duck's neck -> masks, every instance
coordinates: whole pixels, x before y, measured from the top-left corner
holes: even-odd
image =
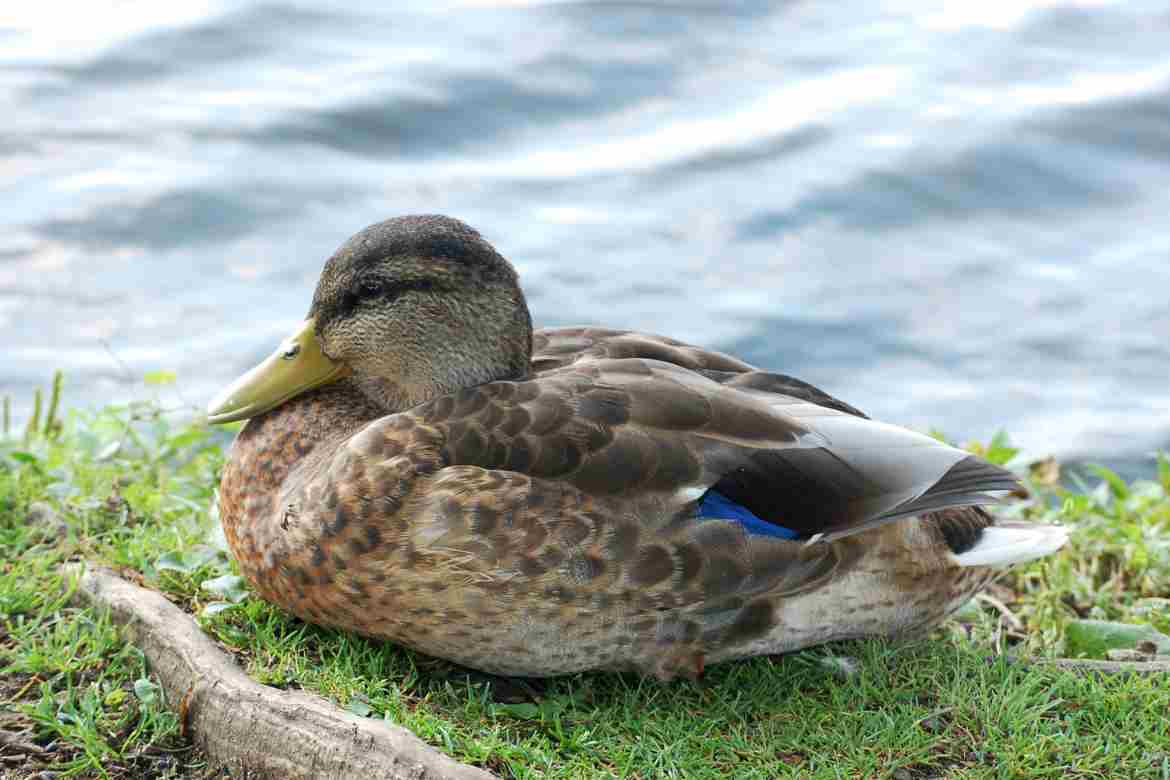
[[[404,411],[442,396],[454,394],[463,389],[495,381],[521,381],[530,377],[532,361],[526,356],[513,362],[476,360],[476,355],[459,353],[445,363],[433,355],[426,365],[410,370],[403,370],[392,378],[369,373],[353,374],[347,381],[384,415]]]
[[[367,423],[387,414],[358,390],[350,380],[343,380],[303,394],[264,414],[251,419],[241,431],[233,445],[232,459],[237,460],[247,452],[264,453],[269,457],[282,462],[303,464],[327,457],[341,444]]]

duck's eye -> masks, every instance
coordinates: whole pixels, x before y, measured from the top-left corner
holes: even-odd
[[[359,282],[344,295],[343,304],[346,309],[352,309],[365,302],[376,301],[385,304],[393,301],[406,292],[420,290],[428,290],[434,288],[430,280],[412,280],[392,282],[375,279],[366,279]]]
[[[346,310],[351,310],[366,301],[382,297],[385,288],[379,280],[362,280],[344,292],[341,298],[341,305]]]

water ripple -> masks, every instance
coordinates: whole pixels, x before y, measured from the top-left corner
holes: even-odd
[[[0,326],[18,348],[6,349],[3,385],[21,399],[56,366],[68,369],[74,399],[99,402],[139,395],[141,371],[174,368],[187,398],[203,399],[277,340],[304,313],[321,261],[353,230],[396,213],[436,211],[467,218],[518,265],[538,323],[596,322],[656,331],[739,353],[751,361],[816,382],[879,417],[965,437],[1007,428],[1028,448],[1148,470],[1147,452],[1170,445],[1170,296],[1170,14],[1163,0],[1035,0],[967,4],[875,3],[406,0],[389,7],[197,0],[180,6],[71,4],[68,26],[52,2],[14,6],[0,30],[0,201]]]

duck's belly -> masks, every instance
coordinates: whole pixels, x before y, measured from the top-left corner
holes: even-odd
[[[308,621],[398,643],[428,654],[492,673],[519,676],[552,676],[594,669],[633,670],[663,678],[699,675],[708,664],[756,655],[785,653],[829,641],[866,636],[910,634],[931,627],[970,597],[992,575],[988,569],[915,565],[911,571],[894,569],[878,544],[849,568],[810,590],[784,595],[755,594],[749,602],[732,596],[720,602],[699,602],[676,606],[648,600],[645,594],[631,588],[609,591],[577,592],[546,583],[536,586],[532,580],[486,579],[458,566],[458,557],[448,560],[370,539],[357,527],[336,533],[326,548],[315,542],[286,546],[238,530],[233,545],[245,576],[263,597]],[[758,606],[768,613],[760,631],[744,631],[744,616]],[[548,583],[559,581],[555,568]]]
[[[763,635],[743,641],[729,641],[726,629],[741,605],[730,606],[724,619],[710,604],[663,610],[640,608],[636,603],[612,604],[605,610],[594,604],[564,603],[528,591],[496,586],[486,588],[454,578],[418,580],[387,577],[356,566],[337,573],[328,585],[299,587],[295,579],[269,578],[264,595],[308,621],[348,629],[495,674],[522,676],[552,676],[594,669],[632,670],[666,679],[700,674],[706,665],[737,658],[789,652],[830,641],[869,636],[900,636],[925,631],[956,609],[993,576],[988,568],[951,569],[917,573],[912,594],[894,587],[890,571],[865,568],[864,563],[852,572],[815,590],[774,601],[771,628]]]

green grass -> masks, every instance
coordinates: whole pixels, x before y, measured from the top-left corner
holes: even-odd
[[[22,778],[49,767],[67,777],[201,777],[203,771],[135,649],[122,641],[103,615],[70,606],[58,566],[69,559],[105,562],[196,613],[207,631],[233,650],[251,676],[268,684],[314,690],[357,713],[399,723],[454,757],[514,777],[743,777],[906,778],[1125,777],[1170,779],[1170,680],[1165,676],[1088,677],[1052,669],[1012,667],[993,657],[1000,653],[1048,656],[1065,655],[1065,628],[1084,618],[1140,623],[1170,634],[1170,465],[1160,460],[1157,480],[1127,483],[1102,470],[1076,491],[1060,487],[1042,467],[1033,473],[1033,496],[1003,511],[1074,526],[1072,542],[1060,555],[1013,571],[927,640],[898,645],[875,641],[840,644],[788,656],[715,666],[700,682],[661,683],[628,675],[590,674],[531,684],[491,679],[396,647],[301,623],[247,594],[233,574],[209,511],[228,433],[189,425],[173,426],[150,404],[71,414],[61,425],[53,412],[29,436],[0,441],[0,729],[46,749],[42,762],[0,763],[0,776]],[[982,450],[1001,463],[1016,454],[1001,437]],[[14,750],[0,747],[0,762]]]

